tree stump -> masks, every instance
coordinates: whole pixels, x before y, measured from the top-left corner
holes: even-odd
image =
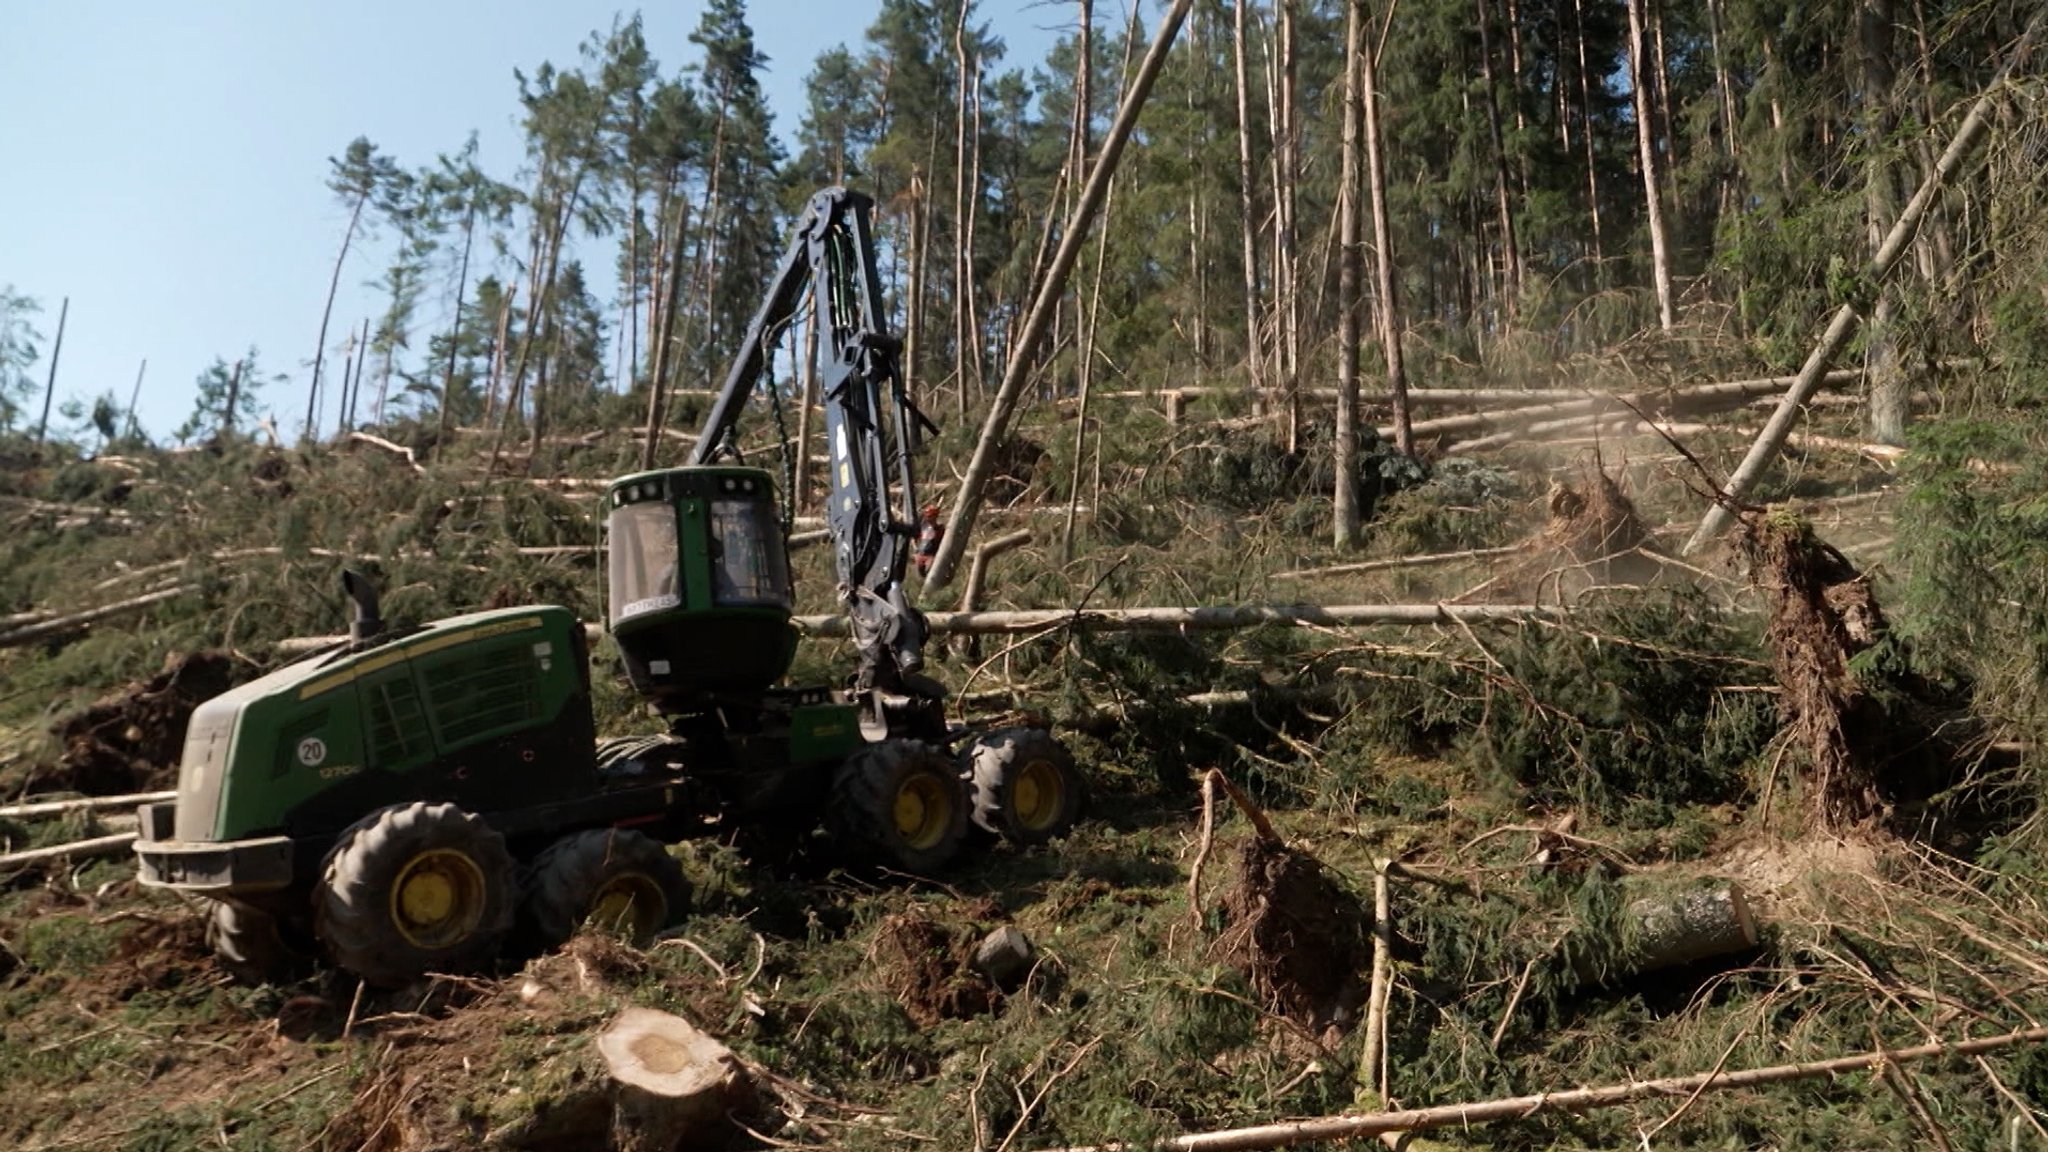
[[[727,1047],[682,1018],[663,1012],[637,1007],[623,1010],[598,1037],[597,1044],[614,1084],[613,1140],[620,1152],[673,1152],[680,1148],[714,1148],[723,1146],[735,1130],[729,1116],[747,1109],[753,1101],[753,1082],[736,1056]]]
[[[1573,965],[1580,979],[1588,983],[1611,981],[1751,950],[1759,944],[1757,925],[1741,888],[1734,883],[1716,883],[1641,893],[1630,898],[1624,908],[1624,932],[1618,948],[1574,956]]]

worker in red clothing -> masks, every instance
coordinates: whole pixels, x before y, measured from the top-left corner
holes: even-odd
[[[921,510],[915,542],[914,559],[920,575],[927,574],[944,534],[944,528],[939,519],[940,507],[935,504],[928,504]]]

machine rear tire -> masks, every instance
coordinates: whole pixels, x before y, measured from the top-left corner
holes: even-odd
[[[869,862],[921,875],[941,868],[958,854],[968,835],[970,802],[964,782],[946,757],[928,744],[897,738],[865,747],[852,754],[836,771],[828,823],[835,838],[849,853]]]
[[[969,781],[975,825],[1018,846],[1035,846],[1066,835],[1076,825],[1086,804],[1086,784],[1067,749],[1046,730],[1034,728],[1001,729],[978,738],[961,751],[960,772]]]
[[[283,982],[303,971],[308,958],[286,942],[277,919],[270,914],[247,906],[218,901],[213,904],[206,928],[206,940],[221,967],[239,982],[254,985]]]
[[[527,913],[533,935],[544,947],[553,947],[567,940],[587,921],[608,932],[623,929],[627,938],[638,945],[678,920],[688,909],[691,890],[679,864],[661,843],[639,832],[598,829],[566,835],[544,850],[533,862],[528,888]]]
[[[514,864],[503,837],[479,817],[448,803],[417,802],[380,809],[348,828],[328,855],[314,896],[316,936],[337,965],[376,986],[400,986],[430,971],[455,971],[477,967],[493,959],[513,923],[516,901]]]

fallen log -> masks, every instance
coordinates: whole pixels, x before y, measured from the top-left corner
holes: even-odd
[[[1757,927],[1741,887],[1729,881],[1643,892],[1630,898],[1625,907],[1625,938],[1619,948],[1607,955],[1575,954],[1573,968],[1582,981],[1614,980],[1749,951],[1760,943]],[[1627,885],[1640,888],[1657,881],[1653,874],[1629,878]]]
[[[177,798],[174,790],[106,796],[94,796],[20,804],[0,807],[0,818],[19,818],[69,814],[73,812],[130,807],[148,803],[169,801]]]
[[[1055,1152],[1136,1152],[1139,1148],[1165,1152],[1244,1152],[1357,1139],[1388,1133],[1413,1132],[1523,1118],[1544,1113],[1575,1113],[1658,1098],[1687,1098],[1706,1092],[1836,1077],[1842,1074],[1943,1057],[1974,1056],[2014,1046],[2048,1041],[2048,1028],[2037,1027],[1990,1037],[1869,1052],[1808,1063],[1796,1063],[1732,1071],[1715,1070],[1706,1073],[1418,1109],[1329,1117],[1183,1135],[1148,1144],[1112,1143],[1061,1148]]]
[[[1220,606],[1113,608],[1087,610],[1059,609],[926,613],[930,635],[989,635],[1026,633],[1062,626],[1090,632],[1168,632],[1225,630],[1269,625],[1338,628],[1519,621],[1556,618],[1566,614],[1561,608],[1531,604],[1435,604],[1331,605],[1226,605]],[[845,638],[849,633],[845,616],[829,614],[792,617],[792,623],[804,637]],[[346,635],[284,638],[273,649],[280,655],[302,655],[344,643]],[[602,623],[585,622],[586,635],[595,640],[605,635]]]
[[[53,617],[0,634],[0,648],[20,646],[87,627],[102,620],[138,613],[154,605],[183,596],[197,590],[194,586],[181,584],[130,599],[64,616]]]
[[[1319,568],[1288,570],[1273,574],[1271,579],[1293,579],[1430,566],[1467,560],[1498,558],[1515,554],[1535,545],[1537,541],[1525,541],[1524,543],[1499,547],[1430,554],[1333,565]]]
[[[1696,412],[1738,407],[1758,397],[1781,395],[1798,377],[1778,376],[1663,389],[1650,389],[1624,394],[1598,394],[1571,401],[1494,412],[1442,417],[1414,423],[1415,435],[1451,435],[1495,430],[1510,425],[1536,424],[1555,419],[1607,413],[1622,415],[1658,415],[1676,412]],[[1845,369],[1826,374],[1820,381],[1820,387],[1844,387],[1862,381],[1861,369]],[[1382,438],[1392,440],[1392,427],[1378,429]]]
[[[18,852],[0,856],[0,870],[59,860],[102,858],[122,854],[138,839],[136,832],[125,832],[100,837]]]
[[[1597,413],[1592,415],[1539,423],[1524,428],[1507,430],[1455,444],[1447,450],[1450,454],[1461,455],[1523,445],[1547,447],[1558,446],[1558,434],[1591,433],[1610,438],[1637,436],[1695,436],[1711,430],[1710,425],[1664,421],[1644,421],[1633,414]]]
[[[975,612],[937,612],[926,614],[931,634],[981,635],[1027,633],[1061,626],[1089,632],[1173,632],[1239,629],[1267,625],[1338,628],[1389,625],[1418,625],[1524,620],[1555,615],[1558,610],[1531,604],[1393,604],[1336,606],[1298,605],[1225,605],[1190,607],[1148,607],[1083,610],[1063,609]],[[848,634],[846,617],[835,615],[796,617],[794,623],[808,636],[843,637]]]
[[[731,1115],[749,1110],[755,1096],[751,1077],[732,1050],[679,1016],[636,1006],[623,1011],[599,1035],[596,1045],[614,1085],[613,1139],[620,1152],[666,1152],[685,1147],[718,1147],[733,1133]]]
[[[366,444],[402,457],[418,475],[425,475],[426,471],[411,448],[399,445],[389,440],[362,431],[352,431],[347,438],[349,442]]]

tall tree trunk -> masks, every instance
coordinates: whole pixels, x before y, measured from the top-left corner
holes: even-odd
[[[797,451],[795,456],[789,501],[791,516],[799,514],[808,498],[812,407],[817,400],[819,388],[817,365],[819,345],[820,297],[814,285],[805,321],[802,356],[800,371],[801,386],[797,430]]]
[[[1284,394],[1287,408],[1286,447],[1290,453],[1298,450],[1300,433],[1299,372],[1299,305],[1297,289],[1298,257],[1295,246],[1295,193],[1299,169],[1298,120],[1295,106],[1298,77],[1295,38],[1296,0],[1280,0],[1278,13],[1277,60],[1272,61],[1271,74],[1274,90],[1271,104],[1272,166],[1275,229],[1273,287],[1274,291],[1276,384]]]
[[[246,366],[246,360],[238,359],[232,372],[222,419],[221,430],[226,434],[230,434],[234,431],[241,383]]]
[[[147,361],[145,357],[139,366],[137,376],[131,391],[131,398],[127,408],[123,424],[124,436],[135,437],[139,430],[136,417],[136,410],[146,371]]]
[[[342,389],[340,409],[342,416],[340,423],[342,435],[346,435],[350,430],[348,419],[352,394],[352,380],[357,348],[354,330],[351,329],[345,350],[342,377]],[[364,347],[363,353],[366,357],[369,351]]]
[[[1789,197],[1794,187],[1790,166],[1791,145],[1786,135],[1783,109],[1779,94],[1784,82],[1783,70],[1777,61],[1772,38],[1766,35],[1761,42],[1761,50],[1764,63],[1764,82],[1768,95],[1768,106],[1773,132],[1773,151],[1776,155],[1780,193]]]
[[[1630,27],[1629,44],[1629,68],[1637,131],[1639,156],[1644,190],[1646,219],[1652,243],[1652,273],[1658,304],[1660,328],[1669,333],[1675,326],[1669,258],[1652,130],[1653,116],[1648,88],[1650,72],[1644,67],[1644,55],[1647,50],[1642,8],[1646,0],[1626,0]]]
[[[978,54],[973,62],[971,161],[964,247],[965,266],[971,284],[975,275],[974,255],[977,250],[978,209],[982,198],[982,94],[982,60]],[[968,345],[963,353],[971,366],[976,392],[985,390],[983,331],[978,305],[978,292],[970,290],[966,295]]]
[[[325,343],[342,269],[361,215],[369,197],[366,192],[359,196],[353,206],[342,245],[333,268],[316,344],[316,352],[309,392],[308,412],[301,438],[309,440],[317,433],[316,417],[324,359]]]
[[[1482,81],[1485,93],[1485,109],[1490,141],[1494,155],[1495,196],[1500,232],[1503,274],[1502,292],[1505,317],[1511,321],[1521,292],[1521,271],[1509,187],[1509,163],[1506,153],[1496,92],[1489,27],[1491,21],[1490,0],[1476,0],[1476,13],[1480,36]]]
[[[1605,270],[1598,172],[1593,140],[1594,136],[1590,73],[1586,47],[1586,31],[1584,19],[1584,0],[1572,0],[1575,20],[1575,35],[1580,96],[1580,122],[1586,169],[1592,252],[1596,270],[1595,285],[1605,284]]]
[[[1858,16],[1858,36],[1862,59],[1865,125],[1863,129],[1869,151],[1866,174],[1867,233],[1873,259],[1882,245],[1889,225],[1896,213],[1894,166],[1887,143],[1896,122],[1890,102],[1896,76],[1893,58],[1893,0],[1861,0]],[[1868,323],[1864,345],[1869,389],[1868,434],[1877,443],[1902,445],[1909,412],[1909,383],[1901,365],[1894,329],[1897,303],[1893,292],[1880,287]]]
[[[1249,111],[1249,90],[1246,61],[1246,13],[1251,0],[1236,0],[1234,7],[1233,45],[1238,135],[1238,174],[1241,217],[1243,276],[1243,309],[1247,348],[1247,364],[1255,411],[1263,411],[1263,355],[1258,293],[1259,252],[1257,238],[1260,227],[1254,200],[1252,140],[1253,129]]]
[[[965,43],[965,31],[971,4],[968,0],[961,0],[953,40],[956,73],[955,136],[955,187],[953,218],[954,247],[952,277],[954,283],[953,302],[954,338],[953,369],[961,413],[965,412],[968,387],[971,299],[974,289],[968,230],[968,127],[969,63]]]
[[[1092,288],[1084,311],[1080,302],[1080,291],[1076,290],[1077,381],[1078,403],[1075,444],[1062,542],[1063,555],[1070,561],[1074,554],[1082,465],[1087,456],[1089,408],[1102,280],[1109,229],[1105,226],[1098,234]],[[1126,29],[1123,58],[1119,70],[1119,86],[1128,83],[1130,60],[1136,33],[1136,9],[1133,5],[1130,26]],[[1113,203],[1116,183],[1112,180],[1104,195],[1102,213],[1107,216]]]
[[[44,399],[36,435],[36,445],[39,450],[44,443],[54,395],[59,360],[68,317],[68,296],[65,296],[60,307],[60,318],[53,346]]]
[[[1347,0],[1344,62],[1341,172],[1337,198],[1339,221],[1338,254],[1338,327],[1336,429],[1333,511],[1333,542],[1340,551],[1355,547],[1361,525],[1358,485],[1359,322],[1359,274],[1361,231],[1359,223],[1360,145],[1362,106],[1360,87],[1364,0]]]
[[[901,366],[902,383],[907,395],[917,397],[921,373],[926,297],[926,273],[929,262],[930,198],[926,179],[927,169],[913,165],[909,202],[910,268],[906,304],[905,336]]]
[[[458,290],[449,335],[449,351],[440,398],[440,409],[438,423],[438,441],[446,441],[451,424],[450,412],[455,371],[457,365],[462,316],[467,286],[467,271],[472,248],[476,206],[473,193],[465,218],[465,238],[458,276]]]
[[[508,285],[503,298],[492,344],[485,393],[485,406],[479,429],[488,429],[492,424],[500,399],[500,389],[505,349],[509,341],[511,320],[514,312],[518,286],[515,282]]]
[[[1187,144],[1189,228],[1188,244],[1189,268],[1195,282],[1195,320],[1191,333],[1195,385],[1204,383],[1206,366],[1210,355],[1209,343],[1207,262],[1203,257],[1206,247],[1206,199],[1202,194],[1206,179],[1200,161],[1206,141],[1207,118],[1199,113],[1196,96],[1205,79],[1207,54],[1201,8],[1197,7],[1189,17],[1189,83],[1186,90],[1186,108],[1190,124],[1202,124],[1202,132],[1190,132]]]
[[[672,347],[678,305],[683,282],[684,238],[687,214],[684,204],[677,203],[677,220],[667,245],[670,263],[664,278],[668,298],[665,302],[656,300],[654,315],[658,324],[650,351],[652,363],[648,391],[648,406],[640,466],[643,471],[655,468],[662,431],[666,422],[665,404],[669,389],[667,379],[673,358]],[[800,456],[798,467],[802,470],[803,462]],[[657,220],[658,229],[665,222]]]
[[[1385,361],[1397,450],[1406,456],[1414,453],[1411,414],[1402,345],[1403,327],[1394,268],[1395,254],[1386,195],[1386,174],[1382,132],[1378,114],[1376,52],[1364,51],[1359,58],[1366,169],[1373,224],[1378,333]],[[1390,2],[1386,18],[1389,29],[1395,8]],[[1384,43],[1384,32],[1378,41]]]
[[[1647,6],[1650,28],[1649,43],[1652,49],[1654,88],[1651,94],[1659,136],[1660,178],[1664,181],[1666,202],[1676,207],[1678,199],[1676,172],[1678,162],[1673,124],[1662,6],[1662,0],[1644,0]]]
[[[1004,440],[1011,417],[1036,366],[1038,351],[1049,328],[1054,302],[1061,294],[1077,260],[1081,243],[1107,194],[1109,182],[1193,0],[1175,0],[1163,16],[1147,54],[1126,91],[1044,281],[1039,285],[1008,362],[959,488],[957,498],[925,579],[926,589],[942,588],[950,579],[971,536],[999,444]]]
[[[1515,123],[1518,142],[1516,149],[1517,173],[1521,199],[1526,203],[1530,193],[1530,167],[1524,92],[1522,33],[1518,0],[1506,0],[1506,25],[1509,33],[1510,101]]]

